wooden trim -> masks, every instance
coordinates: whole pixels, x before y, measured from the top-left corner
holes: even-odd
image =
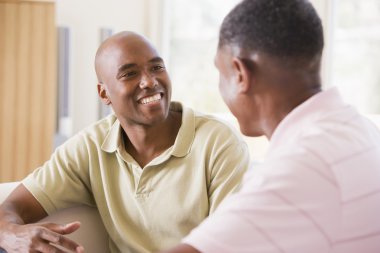
[[[56,118],[56,43],[55,6],[53,2],[29,1],[0,1],[0,32],[6,36],[0,36],[0,162],[0,182],[19,181],[49,158],[52,150]]]
[[[55,0],[0,0],[0,3],[55,3]]]
[[[0,80],[1,81],[0,86],[2,87],[1,98],[2,105],[0,107],[1,111],[0,112],[2,131],[0,138],[0,153],[1,157],[0,161],[1,177],[7,179],[14,178],[13,174],[15,150],[16,150],[16,144],[14,140],[15,136],[15,130],[14,126],[15,118],[14,107],[16,88],[15,84],[17,76],[16,69],[16,58],[14,57],[17,51],[15,40],[17,35],[16,29],[12,29],[13,23],[17,28],[17,9],[13,8],[9,5],[5,5],[0,9],[4,11],[4,20],[3,26],[4,25],[2,33],[7,35],[2,37],[3,42],[1,50],[3,51],[2,57],[3,62],[0,66],[3,70],[3,75]]]

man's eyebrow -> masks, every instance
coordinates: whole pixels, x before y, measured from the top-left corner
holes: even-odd
[[[159,62],[163,62],[163,59],[160,57],[155,57],[150,60],[149,61],[150,63]]]
[[[130,68],[135,67],[138,65],[134,63],[128,63],[121,65],[118,69],[118,73],[122,72]],[[158,62],[163,62],[163,59],[160,57],[155,57],[153,58],[147,62],[151,63]]]
[[[119,65],[118,72],[118,73],[122,72],[130,68],[137,66],[137,64],[133,63],[126,63],[128,64],[124,64],[120,66]]]

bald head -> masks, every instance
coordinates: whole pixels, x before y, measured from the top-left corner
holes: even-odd
[[[104,82],[104,71],[105,67],[109,68],[119,60],[124,55],[140,53],[143,53],[144,49],[153,50],[157,55],[157,52],[153,45],[144,37],[136,33],[128,31],[123,31],[112,36],[105,40],[99,47],[96,54],[95,59],[95,69],[99,84]]]

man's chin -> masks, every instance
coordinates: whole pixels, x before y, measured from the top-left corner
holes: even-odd
[[[246,126],[243,124],[239,122],[240,132],[244,135],[250,137],[259,137],[264,135],[264,134],[261,130],[257,129],[255,129],[251,126]]]
[[[167,118],[167,114],[163,113],[159,115],[157,115],[146,117],[140,121],[143,125],[149,126],[153,126],[151,127],[164,123]]]

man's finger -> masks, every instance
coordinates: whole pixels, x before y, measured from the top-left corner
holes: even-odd
[[[44,229],[41,233],[40,235],[41,239],[45,240],[46,241],[55,245],[58,245],[66,249],[77,252],[80,252],[80,249],[83,248],[83,247],[74,241],[68,238],[62,234],[51,231],[48,229]]]
[[[73,223],[69,223],[64,226],[64,230],[63,234],[68,234],[72,233],[80,228],[81,224],[80,222],[71,222]]]
[[[84,247],[82,246],[80,246],[76,248],[76,253],[84,253]]]
[[[40,243],[39,243],[37,247],[34,249],[38,252],[52,252],[61,253],[65,253],[68,252],[61,249],[60,248],[48,243],[49,242],[44,241]]]
[[[72,233],[78,229],[80,228],[81,223],[78,221],[70,223],[64,225],[53,223],[41,223],[41,226],[60,234],[68,234]]]

